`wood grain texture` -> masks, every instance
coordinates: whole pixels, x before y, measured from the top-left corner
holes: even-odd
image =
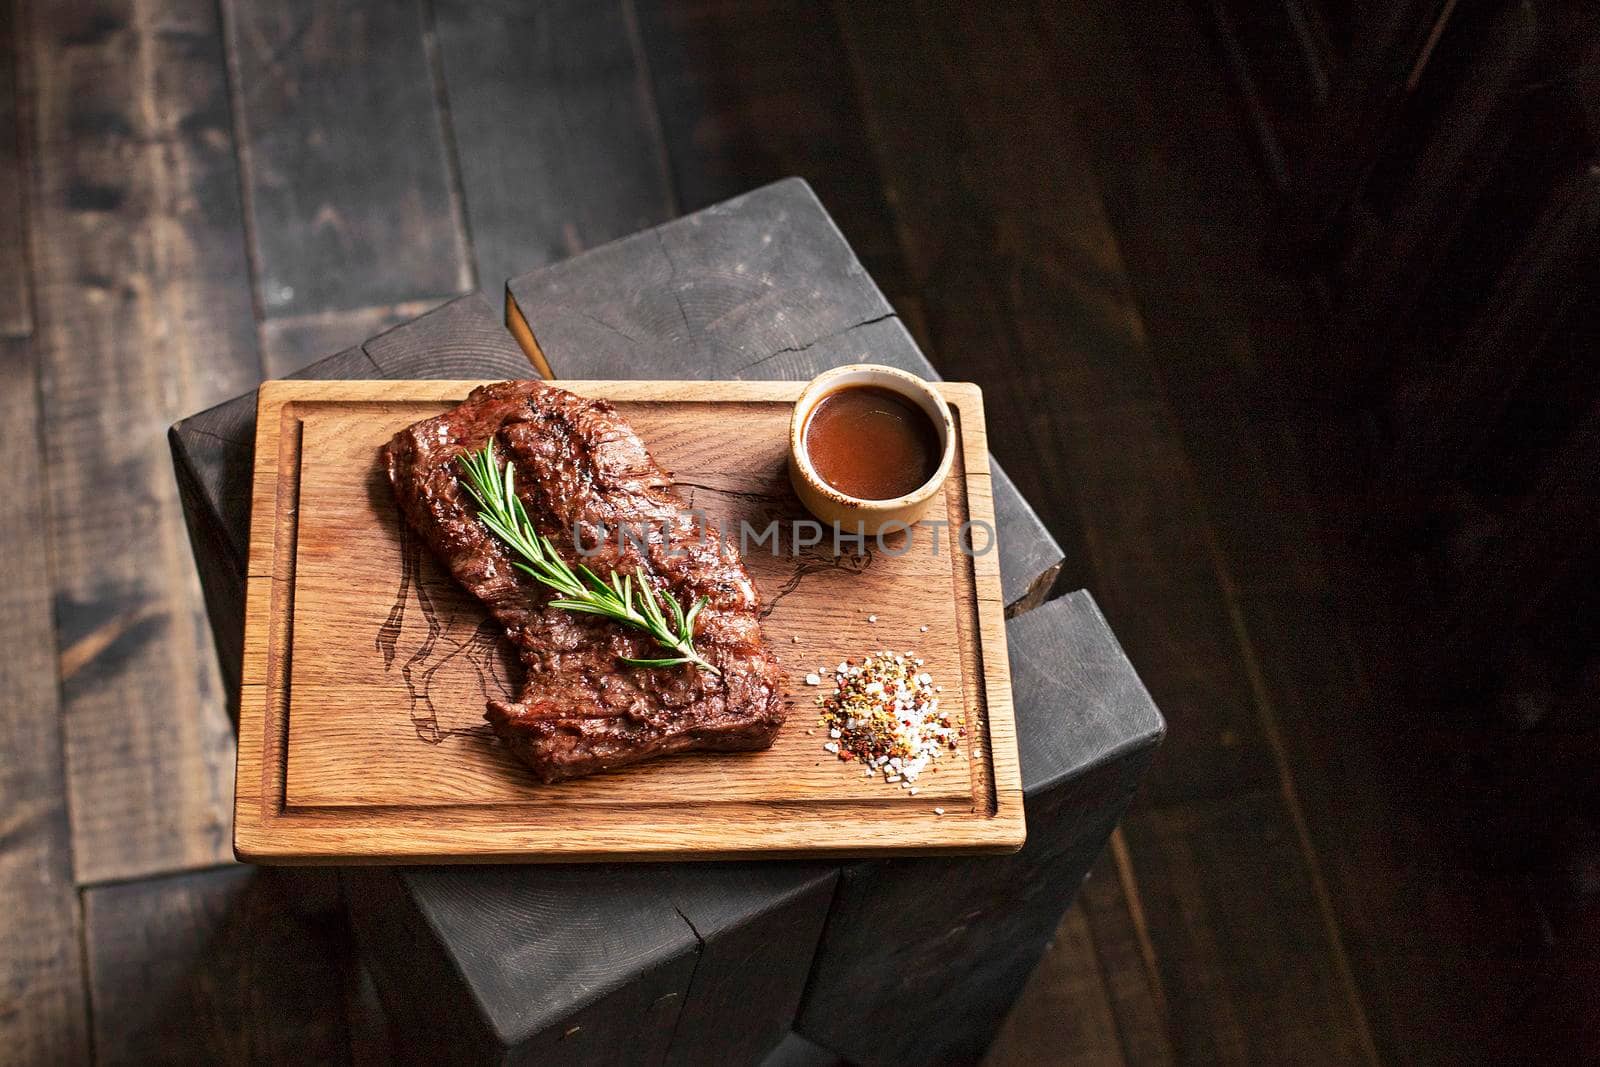
[[[52,637],[46,487],[42,469],[31,459],[38,453],[37,368],[26,339],[0,339],[0,449],[15,459],[0,477],[0,542],[7,547],[0,559],[0,579],[6,591],[0,599],[0,636],[8,649],[0,661],[0,757],[0,897],[8,902],[8,915],[0,925],[0,988],[5,989],[5,1009],[0,1012],[0,1045],[18,1064],[79,1062],[88,1056],[87,1000],[81,967],[79,906],[73,881],[54,641]]]
[[[788,671],[793,725],[766,754],[666,760],[554,787],[535,784],[487,738],[478,718],[487,694],[512,685],[473,608],[443,575],[402,559],[399,519],[373,462],[379,446],[397,430],[463,399],[472,383],[274,383],[261,387],[244,661],[236,847],[241,855],[291,861],[400,857],[457,862],[472,856],[547,861],[565,857],[639,858],[666,853],[714,858],[749,853],[1016,848],[1022,833],[995,555],[939,552],[925,524],[902,553],[874,552],[845,567],[829,551],[816,558],[746,551],[746,562],[770,609],[763,626]],[[617,402],[696,506],[725,528],[789,524],[805,515],[787,493],[786,441],[790,407],[802,383],[567,383],[571,389]],[[964,708],[968,756],[925,776],[915,797],[825,755],[820,737],[804,735],[808,671],[884,644],[924,651],[950,705]],[[944,385],[961,429],[961,458],[945,490],[948,527],[991,522],[980,397],[969,386]],[[700,819],[682,812],[685,797],[700,797]],[[421,630],[403,626],[407,609],[422,613]],[[573,830],[571,805],[583,808],[584,831]],[[350,583],[375,595],[353,601]],[[839,602],[854,598],[864,606],[840,612]],[[928,594],[949,587],[949,601]]]
[[[699,942],[689,924],[672,909],[656,867],[632,866],[352,869],[344,874],[360,943],[401,1046],[418,1062],[465,1063],[505,1062],[660,1063],[666,1055],[696,969]]]
[[[403,887],[404,870],[384,868],[346,868],[339,873],[364,971],[371,976],[374,992],[394,1044],[413,1062],[454,1063],[484,1063],[502,1059],[492,1025],[485,1021],[441,942],[416,912]]]
[[[485,374],[509,379],[529,377],[528,362],[482,294],[472,293],[440,306],[432,312],[369,339],[361,347],[383,379],[481,378]],[[333,378],[336,368],[326,368],[319,378]]]
[[[1353,38],[1348,58],[1328,94],[1327,112],[1339,120],[1322,124],[1308,140],[1273,217],[1271,243],[1294,255],[1308,255],[1326,241],[1340,218],[1360,192],[1386,142],[1383,134],[1410,95],[1419,66],[1428,67],[1426,57],[1456,12],[1456,5],[1444,0],[1409,0],[1399,3],[1356,9],[1345,20]]]
[[[1119,1067],[1127,1063],[1085,915],[1080,908],[1069,908],[1041,959],[986,1054],[986,1063],[1008,1067],[1049,1064],[1064,1067]]]
[[[1103,849],[1163,734],[1164,722],[1087,592],[1061,597],[1008,623],[1030,836],[1017,854],[976,863],[942,859],[894,860],[853,864],[844,868],[795,1030],[857,1063],[886,1063],[912,1059],[964,1063],[982,1054],[1038,961],[1089,868]]]
[[[1308,826],[1341,928],[1358,933],[1346,939],[1353,979],[1369,1018],[1374,1043],[1385,1063],[1424,1059],[1514,1059],[1526,1020],[1522,998],[1505,996],[1507,989],[1523,987],[1544,956],[1542,924],[1527,904],[1527,882],[1515,871],[1486,869],[1466,843],[1457,798],[1442,788],[1417,789],[1413,784],[1447,779],[1455,731],[1409,713],[1412,706],[1402,693],[1377,688],[1359,654],[1369,646],[1362,632],[1388,625],[1370,614],[1352,617],[1344,589],[1325,588],[1314,598],[1263,595],[1246,598],[1241,610],[1259,655],[1261,683],[1281,718],[1284,746],[1296,758],[1298,788],[1307,802]],[[1350,713],[1333,718],[1326,709],[1334,699],[1349,703]]]
[[[267,319],[260,324],[264,376],[269,379],[291,376],[320,360],[344,351],[353,346],[358,348],[366,340],[427,313],[437,305],[437,301],[422,300],[390,305],[323,312]]]
[[[1257,237],[1261,218],[1270,210],[1267,191],[1240,173],[1249,148],[1227,113],[1233,102],[1189,42],[1204,30],[1197,14],[1176,8],[1087,6],[1081,13],[1039,9],[1056,71],[1078,105],[1079,133],[1104,204],[1100,223],[1113,233],[1144,335],[1143,350],[1129,350],[1127,378],[1134,388],[1157,388],[1166,401],[1164,416],[1178,432],[1206,522],[1227,557],[1228,579],[1235,588],[1308,593],[1322,556],[1306,507],[1307,488],[1283,477],[1297,459],[1290,432],[1320,418],[1292,379],[1301,372],[1271,373],[1274,356],[1293,368],[1308,345],[1305,294],[1239,251]],[[1147,133],[1130,142],[1130,125]],[[1206,547],[1191,535],[1185,546]]]
[[[791,1031],[760,1061],[761,1067],[842,1067],[845,1062],[834,1053]]]
[[[87,882],[215,862],[227,856],[227,803],[233,760],[224,704],[181,531],[178,502],[155,427],[249,387],[258,374],[221,50],[213,6],[185,0],[146,5],[107,1],[78,8],[30,4],[29,58],[36,85],[37,144],[30,207],[45,455],[52,503],[50,526],[76,877]]]
[[[1261,339],[1304,314],[1295,285],[1239,253],[1270,207],[1268,192],[1227,161],[1248,152],[1241,132],[1226,116],[1231,99],[1225,87],[1203,73],[1203,59],[1190,44],[1205,33],[1202,16],[1189,9],[1115,6],[1085,0],[1069,10],[1037,5],[1043,53],[1039,78],[1056,78],[1077,104],[1072,140],[1078,143],[1072,170],[1092,182],[1100,198],[1092,216],[1117,265],[1117,282],[1144,328],[1143,350],[1130,353],[1145,370],[1124,376],[1123,387],[1147,395],[1157,390],[1178,415],[1184,402],[1234,400],[1262,414],[1291,410],[1303,394],[1286,381],[1263,384]],[[1178,72],[1190,91],[1180,92],[1162,80]],[[1191,330],[1190,350],[1168,348],[1184,336]],[[1146,135],[1131,141],[1128,130],[1134,124]]]
[[[906,271],[893,228],[893,212],[881,186],[849,79],[837,75],[847,67],[834,15],[825,6],[787,0],[634,0],[641,45],[649,69],[674,188],[682,211],[694,211],[790,176],[799,176],[813,186],[871,276],[899,309]]]
[[[752,1062],[787,1030],[806,977],[815,939],[831,898],[835,871],[825,864],[543,866],[539,867],[358,869],[346,872],[354,920],[403,1044],[417,1058],[446,1062],[525,1061],[536,1054],[583,1062]]]
[[[674,911],[690,925],[700,943],[700,952],[668,1056],[669,1064],[693,1065],[710,1062],[753,1063],[781,1043],[790,1028],[800,1002],[821,931],[832,902],[837,879],[835,866],[817,863],[750,863],[714,865],[676,864],[662,869]]]
[[[0,542],[8,546],[0,565],[6,595],[0,598],[0,633],[8,647],[0,665],[0,805],[6,813],[0,822],[0,896],[10,903],[10,914],[0,926],[0,988],[6,989],[4,1010],[0,1010],[0,1044],[18,1064],[76,1062],[89,1055],[87,997],[81,962],[81,922],[73,876],[50,586],[47,488],[40,456],[39,365],[27,336],[33,325],[23,200],[25,175],[19,119],[27,119],[23,80],[15,5],[0,9],[0,177],[0,375],[0,449],[13,460],[0,480]]]
[[[1275,190],[1286,187],[1291,169],[1297,171],[1305,159],[1313,125],[1325,116],[1330,84],[1330,67],[1342,68],[1342,56],[1330,41],[1328,21],[1356,22],[1355,13],[1296,0],[1284,0],[1261,6],[1232,4],[1225,0],[1209,0],[1204,6],[1208,24],[1248,122],[1257,158]]]
[[[1313,844],[1378,1057],[1384,1061],[1496,1058],[1516,1010],[1506,992],[1521,985],[1530,961],[1518,944],[1531,944],[1530,918],[1509,873],[1476,871],[1457,836],[1460,804],[1436,784],[1452,780],[1459,742],[1427,728],[1414,700],[1405,699],[1407,671],[1396,667],[1419,647],[1414,626],[1394,625],[1395,590],[1342,528],[1325,535],[1327,566],[1307,591],[1261,588],[1282,568],[1278,557],[1259,553],[1256,545],[1276,542],[1285,556],[1304,545],[1286,534],[1282,508],[1273,523],[1246,541],[1219,524],[1219,540],[1243,596],[1238,624],[1248,632],[1264,694],[1277,719],[1296,793],[1304,805],[1307,836]],[[1246,426],[1253,435],[1285,442],[1296,429],[1306,440],[1306,475],[1325,525],[1337,527],[1336,514],[1361,508],[1326,457],[1350,454],[1330,419],[1297,426]],[[1230,482],[1218,480],[1191,444],[1201,481],[1237,489],[1294,476],[1292,449],[1268,445],[1269,463]],[[1188,251],[1163,242],[1164,220],[1156,220],[1148,236],[1150,257],[1175,266],[1191,259]],[[1248,218],[1212,237],[1217,245],[1235,244],[1258,225]],[[1161,196],[1178,213],[1204,218],[1208,202]],[[1305,362],[1303,345],[1278,351],[1290,375]],[[1217,456],[1237,455],[1238,430],[1211,447]],[[1180,170],[1164,186],[1170,189],[1193,189],[1192,174]],[[1162,154],[1180,161],[1198,149],[1181,140]],[[1467,965],[1450,945],[1473,941],[1475,961]],[[1159,195],[1131,189],[1127,212]],[[1467,382],[1481,372],[1469,359],[1454,369]],[[1486,571],[1472,568],[1473,588],[1479,590]],[[1429,900],[1424,916],[1404,901]],[[1254,339],[1263,362],[1275,353]],[[1136,278],[1145,272],[1130,250]],[[1367,657],[1366,671],[1354,660],[1357,652]],[[1180,110],[1172,119],[1183,126],[1188,115]],[[1189,282],[1174,268],[1180,291]],[[1186,429],[1186,441],[1204,440]],[[1107,191],[1129,185],[1112,180]]]
[[[1081,887],[1076,906],[1084,915],[1105,988],[1104,995],[1115,1019],[1124,1057],[1129,1064],[1159,1066],[1177,1062],[1168,1034],[1167,1009],[1141,895],[1119,828]]]
[[[31,101],[22,96],[27,87],[20,72],[20,41],[17,29],[18,8],[13,3],[0,10],[0,57],[5,58],[0,70],[0,337],[24,337],[32,332],[31,286],[29,276],[25,204],[26,173],[21,122]]]
[[[464,292],[472,286],[472,275],[423,33],[420,4],[405,0],[381,8],[306,0],[225,3],[230,65],[237,90],[235,114],[250,216],[259,305],[266,318],[397,303]]]
[[[1361,211],[1372,223],[1345,231],[1351,234],[1333,281],[1339,296],[1318,337],[1322,344],[1315,357],[1304,361],[1316,385],[1353,407],[1399,379],[1395,371],[1428,346],[1417,344],[1417,322],[1429,314],[1429,287],[1441,278],[1447,249],[1471,232],[1470,217],[1486,210],[1499,159],[1510,157],[1514,174],[1522,172],[1517,132],[1526,125],[1526,93],[1550,70],[1551,39],[1564,33],[1593,34],[1564,23],[1576,9],[1517,6],[1494,10],[1476,32],[1454,35],[1445,43],[1453,76],[1428,80],[1421,91],[1440,99],[1440,110],[1410,144],[1380,221],[1376,212]],[[1354,206],[1361,210],[1377,190],[1362,189]],[[1444,10],[1439,22],[1465,23]],[[1588,151],[1575,166],[1587,167]]]
[[[1360,1032],[1349,1024],[1350,1010],[1336,958],[1325,950],[1325,930],[1286,918],[1281,899],[1315,892],[1298,857],[1299,841],[1273,828],[1272,797],[1247,796],[1160,810],[1144,816],[1130,840],[1150,914],[1175,917],[1180,925],[1176,939],[1166,923],[1156,930],[1158,952],[1168,968],[1177,957],[1172,947],[1180,937],[1186,955],[1184,966],[1209,977],[1214,986],[1206,996],[1167,997],[1179,1055],[1201,1062],[1241,1062],[1282,1057],[1289,1048],[1300,1062],[1353,1063],[1369,1058]],[[1175,982],[1167,975],[1168,988],[1192,988],[1192,980]]]
[[[663,376],[752,379],[807,379],[826,368],[847,362],[884,362],[931,379],[938,377],[805,183],[790,179],[507,283],[507,319],[557,375],[586,378]],[[1000,466],[991,460],[1005,600],[1014,611],[1042,602],[1061,567],[1061,550]]]
[[[1530,367],[1529,359],[1548,360],[1549,356],[1508,359],[1506,353],[1524,346],[1538,350],[1550,348],[1566,317],[1585,262],[1590,262],[1600,227],[1600,175],[1588,169],[1553,185],[1516,257],[1487,293],[1486,305],[1466,327],[1458,344],[1451,347],[1449,372],[1425,378],[1392,403],[1396,438],[1384,456],[1370,510],[1410,534],[1426,522],[1443,483],[1461,477],[1463,470],[1510,451],[1494,439],[1519,401],[1519,390],[1529,383],[1556,378],[1551,371]],[[1551,411],[1549,424],[1564,417]],[[1583,388],[1574,383],[1573,392],[1584,396]]]
[[[535,5],[467,0],[437,0],[432,5],[433,26],[460,167],[467,216],[480,284],[487,286],[666,220],[676,214],[647,75],[637,55],[636,38],[627,0],[563,0]]]
[[[788,180],[718,204],[652,230],[594,249],[561,265],[509,279],[506,291],[548,353],[567,351],[569,360],[584,359],[583,377],[621,378],[666,372],[648,367],[699,366],[721,378],[765,377],[755,369],[769,361],[895,316],[821,205],[801,180]],[[603,300],[590,296],[587,287],[608,276],[614,280],[600,290]]]
[[[235,866],[86,890],[85,899],[89,970],[93,985],[96,1060],[106,1064],[165,1062],[348,1062],[350,1053],[343,1017],[338,959],[345,946],[341,924],[335,915],[303,913],[293,905],[300,892],[287,874]]]
[[[1324,500],[1339,499],[1320,454],[1340,452],[1331,437],[1301,458],[1292,438],[1301,426],[1318,427],[1327,419],[1301,420],[1295,400],[1305,348],[1290,327],[1304,314],[1268,271],[1238,260],[1239,247],[1255,238],[1270,204],[1261,188],[1228,163],[1247,152],[1234,125],[1217,119],[1230,103],[1184,42],[1199,27],[1193,13],[1173,6],[1092,4],[1072,13],[1038,6],[1059,79],[1079,101],[1083,129],[1148,333],[1140,375],[1159,382],[1186,457],[1193,503],[1210,528],[1209,566],[1175,565],[1170,573],[1217,574],[1218,593],[1184,579],[1205,598],[1220,596],[1225,610],[1185,611],[1182,624],[1147,642],[1119,615],[1120,634],[1138,653],[1179,734],[1207,743],[1190,714],[1206,707],[1163,696],[1157,648],[1183,633],[1185,675],[1213,654],[1211,708],[1239,707],[1216,721],[1209,743],[1272,754],[1275,772],[1266,783],[1286,799],[1280,814],[1267,805],[1256,838],[1239,838],[1239,863],[1265,867],[1283,837],[1300,836],[1302,858],[1295,873],[1278,879],[1279,898],[1250,900],[1217,884],[1215,901],[1188,903],[1240,926],[1271,925],[1312,946],[1320,927],[1329,959],[1266,978],[1232,970],[1225,984],[1203,961],[1198,941],[1170,926],[1167,912],[1146,908],[1168,1003],[1211,997],[1245,1006],[1256,1000],[1256,984],[1298,983],[1305,1010],[1273,1019],[1251,1008],[1232,1009],[1255,1048],[1273,1044],[1306,1057],[1325,1057],[1358,1044],[1361,1057],[1399,1060],[1439,1054],[1430,1042],[1385,1046],[1382,1000],[1369,994],[1395,971],[1387,961],[1364,979],[1359,946],[1367,939],[1408,938],[1415,923],[1406,908],[1361,904],[1393,879],[1376,839],[1413,821],[1418,798],[1393,799],[1363,751],[1410,716],[1396,708],[1373,709],[1338,664],[1338,627],[1297,634],[1295,628],[1342,601],[1334,615],[1366,634],[1363,643],[1404,647],[1408,642],[1383,628],[1393,589],[1379,588],[1366,602],[1348,594],[1365,582],[1365,562],[1343,578],[1330,578],[1306,504],[1313,484]],[[1141,885],[1154,889],[1162,872],[1142,862],[1142,843],[1153,838],[1131,822],[1124,828]],[[1296,689],[1278,673],[1296,648],[1322,665]],[[1211,1040],[1176,1025],[1172,1043],[1180,1052]],[[1410,1000],[1398,1013],[1420,1028],[1426,1020]],[[1413,748],[1399,740],[1371,748],[1374,754]],[[1212,761],[1197,745],[1184,760],[1198,766]],[[1259,765],[1253,757],[1221,765],[1240,772]],[[1261,603],[1295,605],[1293,612],[1263,612]],[[1174,1022],[1198,1026],[1200,1018],[1174,1010]],[[1135,143],[1126,136],[1131,122],[1147,133]],[[1353,979],[1343,956],[1348,949],[1359,970]]]

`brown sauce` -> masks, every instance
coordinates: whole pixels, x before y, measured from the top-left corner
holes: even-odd
[[[942,457],[938,431],[931,419],[916,403],[890,390],[874,386],[848,386],[826,396],[812,409],[803,434],[804,448],[816,473],[829,485],[848,496],[868,500],[891,500],[912,493],[935,475]]]

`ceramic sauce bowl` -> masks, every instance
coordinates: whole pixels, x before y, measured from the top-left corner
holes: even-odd
[[[789,469],[791,483],[803,504],[814,516],[846,533],[862,532],[872,537],[894,523],[909,526],[921,518],[935,500],[952,467],[956,446],[954,422],[947,402],[927,381],[897,368],[871,364],[852,364],[829,369],[811,380],[795,404],[790,424]],[[918,479],[919,471],[880,472],[902,482],[896,494],[882,499],[850,494],[828,481],[818,470],[826,464],[814,462],[806,440],[819,404],[838,393],[864,388],[892,394],[926,417],[932,432],[926,448],[931,475]],[[831,440],[830,448],[852,445],[850,441]],[[819,449],[817,459],[822,460],[821,441],[814,436],[811,444]],[[859,457],[862,462],[872,459],[870,454]]]

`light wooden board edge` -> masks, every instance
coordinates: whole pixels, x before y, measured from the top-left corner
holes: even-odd
[[[520,346],[529,360],[545,379],[554,380],[555,376],[525,316],[508,287],[505,297],[506,310],[505,315],[506,326]]]
[[[869,805],[829,804],[827,819],[783,819],[786,805],[767,802],[718,805],[719,828],[643,823],[627,811],[597,807],[584,814],[593,825],[557,834],[544,826],[520,828],[508,817],[472,826],[466,819],[442,826],[436,814],[417,816],[363,809],[358,816],[325,809],[287,814],[282,809],[286,707],[268,708],[269,699],[285,700],[284,688],[270,682],[288,669],[279,661],[292,640],[291,583],[274,578],[273,562],[293,550],[293,523],[279,523],[279,472],[298,462],[298,439],[281,433],[285,407],[299,401],[458,401],[486,380],[340,381],[275,380],[259,387],[235,800],[234,851],[240,861],[269,864],[338,864],[698,860],[1015,852],[1026,835],[997,551],[974,556],[972,562],[985,712],[985,748],[992,776],[993,814],[948,812],[933,822]],[[580,395],[623,401],[722,400],[733,402],[794,402],[807,383],[779,381],[566,381],[559,386]],[[972,383],[942,382],[933,385],[958,412],[967,477],[968,517],[995,529],[981,388]],[[919,841],[908,845],[906,834],[914,827]]]

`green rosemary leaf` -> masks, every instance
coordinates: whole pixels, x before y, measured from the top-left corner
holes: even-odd
[[[654,589],[641,567],[629,575],[613,572],[608,583],[583,563],[575,570],[563,560],[546,537],[535,529],[517,492],[513,464],[500,466],[489,443],[480,451],[460,457],[464,488],[475,502],[478,520],[520,558],[511,562],[519,570],[562,595],[547,603],[563,610],[599,616],[646,632],[660,647],[679,655],[655,659],[618,658],[632,665],[660,667],[690,664],[717,676],[722,672],[698,653],[693,646],[693,624],[707,600],[701,596],[686,615],[672,594]],[[660,603],[664,600],[672,616],[670,623]]]
[[[647,617],[652,624],[661,629],[667,629],[667,624],[661,609],[656,590],[647,583],[641,580],[640,585],[639,597],[641,604],[647,613]]]
[[[584,579],[592,590],[598,594],[605,595],[611,592],[610,586],[590,569],[587,565],[580,564],[579,569]]]
[[[701,611],[708,602],[709,598],[705,596],[700,596],[685,617],[681,628],[682,632],[691,636],[693,635],[695,623]]]
[[[674,618],[676,631],[681,633],[686,632],[685,620],[685,616],[675,597],[667,596],[666,601],[672,612]]]
[[[578,613],[586,613],[611,617],[615,617],[614,610],[609,606],[586,601],[580,601],[560,598],[549,601],[547,605]]]

